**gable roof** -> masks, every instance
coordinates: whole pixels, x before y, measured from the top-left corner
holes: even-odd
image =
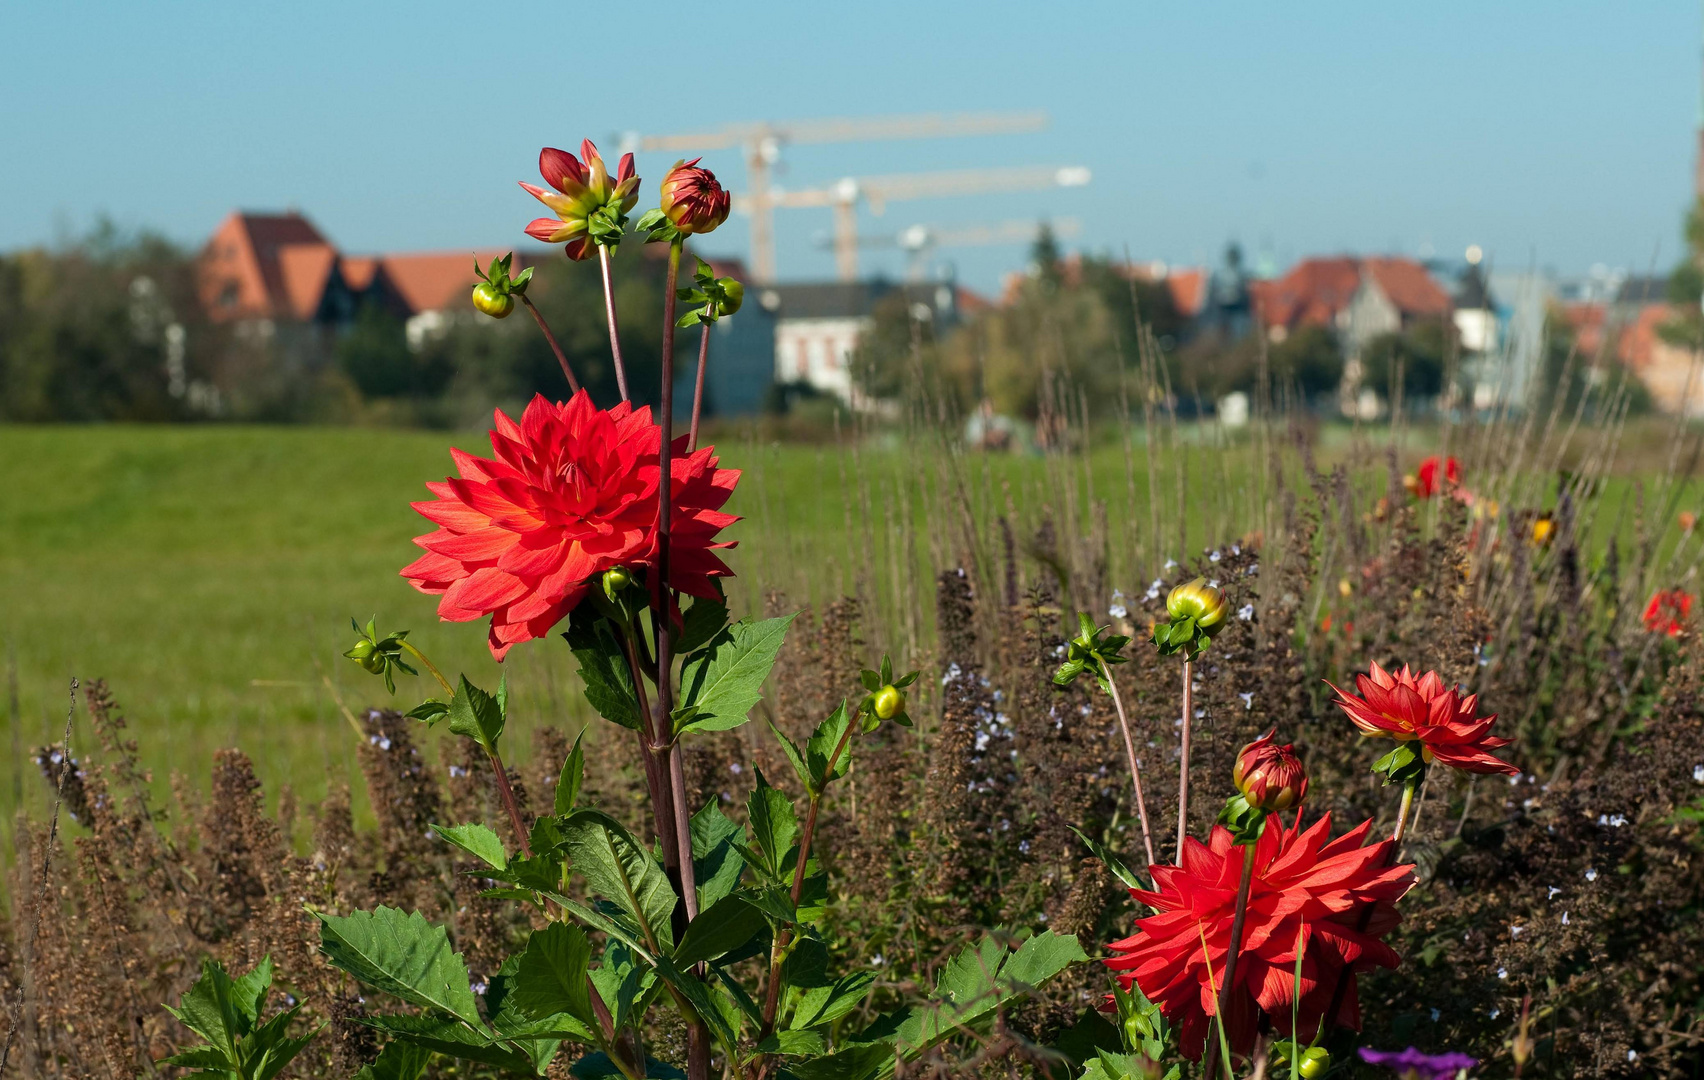
[[[316,228],[301,213],[261,214],[236,211],[227,216],[204,247],[199,260],[199,292],[205,309],[214,321],[244,318],[301,317],[294,314],[313,291],[316,277],[321,291],[330,268],[325,256],[334,251]],[[313,253],[303,253],[303,249],[319,249]]]
[[[1451,309],[1451,299],[1420,263],[1404,257],[1338,257],[1305,258],[1277,280],[1250,282],[1250,294],[1262,325],[1270,326],[1331,325],[1366,280],[1378,288],[1404,316],[1427,317],[1447,315]]]
[[[386,282],[410,314],[447,309],[459,303],[466,303],[468,293],[476,283],[473,267],[475,260],[485,267],[493,259],[508,253],[508,249],[489,249],[475,252],[463,251],[422,253],[378,256],[376,262]],[[524,254],[517,253],[512,272],[517,273],[529,262]]]
[[[1422,317],[1447,315],[1452,309],[1450,297],[1421,264],[1411,259],[1396,257],[1370,257],[1362,260],[1362,267],[1402,315]]]

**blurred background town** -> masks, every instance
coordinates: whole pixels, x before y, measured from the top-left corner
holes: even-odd
[[[61,127],[15,118],[12,190],[0,258],[0,418],[15,421],[256,421],[478,427],[495,407],[565,392],[549,350],[523,318],[494,323],[469,306],[474,263],[511,250],[538,275],[535,297],[599,397],[613,394],[595,271],[520,236],[529,202],[516,188],[538,143],[636,153],[651,184],[671,159],[701,156],[736,193],[736,219],[693,251],[752,287],[743,311],[717,328],[705,407],[720,425],[757,421],[790,436],[823,436],[837,413],[875,423],[899,417],[906,389],[926,386],[974,446],[1045,447],[1047,380],[1068,380],[1095,421],[1131,415],[1125,373],[1150,352],[1165,367],[1168,408],[1234,428],[1246,422],[1262,366],[1289,405],[1328,421],[1521,412],[1629,375],[1631,410],[1699,414],[1704,395],[1696,380],[1703,232],[1685,224],[1689,195],[1704,195],[1694,125],[1650,119],[1683,117],[1697,102],[1697,13],[1675,3],[1602,27],[1603,12],[1561,9],[1494,16],[1513,36],[1492,48],[1439,34],[1440,15],[1412,26],[1379,15],[1314,29],[1319,49],[1357,39],[1364,54],[1275,83],[1283,55],[1240,64],[1266,16],[1222,28],[1223,56],[1202,55],[1198,88],[1133,81],[1128,105],[986,82],[978,95],[938,79],[936,99],[1022,107],[890,112],[860,107],[922,94],[829,94],[838,114],[795,120],[798,102],[714,91],[715,110],[678,108],[659,130],[627,130],[632,116],[670,116],[652,102],[629,113],[586,92],[470,87],[520,140],[482,171],[506,177],[488,189],[420,192],[427,163],[483,154],[483,130],[462,151],[456,123],[401,138],[378,112],[359,117],[397,163],[385,190],[352,203],[326,162],[293,161],[248,130],[230,138],[266,176],[232,184],[230,161],[148,177],[183,121],[163,115],[144,150],[113,121],[130,106],[108,93],[99,124],[67,102]],[[1528,84],[1578,88],[1571,142],[1537,145],[1531,93],[1475,93],[1468,79],[1489,54],[1501,70],[1477,69],[1490,91]],[[630,243],[616,263],[628,325],[650,326],[662,300],[659,252]],[[843,42],[870,79],[933,83],[906,63],[926,42],[893,43],[887,60],[860,36]],[[1269,162],[1275,147],[1321,140],[1369,147],[1353,166]],[[1183,236],[1167,214],[1201,217],[1201,209],[1174,189],[1220,174],[1216,223]],[[182,14],[127,28],[134,15],[89,20],[94,53],[118,49],[125,33],[164,34]],[[206,41],[252,49],[267,20],[229,15],[195,24]],[[1122,13],[1098,13],[1130,30],[1130,56],[1149,57],[1180,29]],[[1645,84],[1604,73],[1643,64],[1620,39],[1655,27],[1667,35]],[[1172,110],[1195,118],[1187,140],[1143,141],[1146,111]],[[261,96],[294,76],[256,53],[253,90],[238,79],[220,94]],[[226,123],[236,122],[193,81],[148,90],[164,106],[192,99]],[[630,342],[642,387],[661,362],[649,333]],[[1401,86],[1430,47],[1435,60],[1425,89]],[[173,187],[156,216],[128,192]],[[405,62],[391,56],[347,77],[364,84]],[[69,183],[54,160],[55,137],[66,165],[101,170]],[[1413,137],[1365,129],[1377,110]],[[985,42],[985,27],[963,43],[1009,53],[1020,41]],[[1627,161],[1622,144],[1641,140],[1661,157]],[[260,126],[300,123],[294,111],[251,117]],[[1396,80],[1365,83],[1386,53]],[[1449,196],[1414,207],[1416,184]],[[1562,75],[1539,70],[1547,55],[1574,65]],[[704,69],[715,74],[732,61],[706,49]],[[1384,230],[1395,242],[1331,242]],[[466,238],[422,250],[420,234]],[[772,25],[751,40],[776,44],[788,34]],[[66,205],[92,179],[95,203]],[[1187,33],[1216,40],[1199,18]]]

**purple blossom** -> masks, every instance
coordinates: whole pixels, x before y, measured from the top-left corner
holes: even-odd
[[[1402,1051],[1382,1051],[1361,1047],[1358,1052],[1363,1061],[1373,1065],[1381,1065],[1391,1069],[1406,1080],[1448,1080],[1460,1071],[1473,1068],[1478,1061],[1465,1053],[1455,1052],[1433,1055],[1425,1054],[1412,1046]]]

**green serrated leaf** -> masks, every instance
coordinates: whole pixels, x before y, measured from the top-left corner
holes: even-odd
[[[591,970],[591,979],[610,1012],[613,1024],[618,1029],[624,1027],[632,1016],[637,1003],[641,1001],[656,981],[655,973],[637,963],[634,952],[617,942],[607,945],[600,964]]]
[[[502,870],[507,866],[507,854],[501,841],[491,829],[481,823],[471,823],[447,828],[435,824],[430,827],[439,837],[474,856],[495,869]]]
[[[669,950],[674,946],[672,917],[677,898],[665,873],[647,848],[640,844],[620,822],[598,811],[582,810],[563,823],[564,849],[574,870],[585,878],[592,891],[615,904],[635,921],[647,945],[653,950]]]
[[[744,839],[745,829],[725,816],[713,800],[692,817],[690,825],[695,874],[698,885],[698,901],[700,910],[708,910],[738,887],[745,864],[736,849],[736,844]]]
[[[683,969],[715,959],[742,947],[767,930],[768,924],[765,914],[738,895],[729,895],[699,914],[688,926],[674,955],[675,962]]]
[[[569,1075],[580,1080],[624,1080],[624,1074],[603,1052],[595,1052],[578,1059],[569,1069]],[[686,1073],[671,1065],[648,1057],[646,1065],[646,1080],[686,1080]]]
[[[686,655],[709,643],[727,624],[728,610],[724,602],[695,598],[684,614],[684,625],[680,636],[675,645],[677,655]]]
[[[506,699],[506,678],[500,686],[500,697],[491,695],[472,685],[462,676],[455,696],[448,706],[449,727],[451,732],[472,739],[489,754],[496,751],[505,723],[503,703]]]
[[[812,987],[802,994],[789,1022],[791,1028],[816,1027],[832,1023],[853,1010],[866,998],[876,979],[875,972],[857,972],[842,977],[829,985]]]
[[[761,689],[774,663],[795,614],[759,621],[744,620],[718,632],[702,652],[691,658],[682,669],[682,704],[698,711],[696,716],[682,730],[701,731],[729,730],[745,723],[761,696]]]
[[[811,770],[807,765],[804,755],[795,743],[784,734],[772,721],[768,721],[770,729],[780,744],[783,752],[793,767],[801,784],[807,791],[812,789],[813,783]]]
[[[641,724],[637,696],[626,656],[610,623],[589,604],[581,604],[571,614],[569,627],[564,636],[580,666],[579,673],[585,684],[587,700],[601,716],[613,723],[631,730],[640,730]]]
[[[422,1046],[400,1039],[392,1039],[373,1062],[362,1067],[355,1075],[354,1080],[419,1080],[432,1056],[432,1051]]]
[[[821,794],[830,782],[845,775],[850,766],[850,754],[842,747],[837,758],[834,753],[849,732],[851,719],[843,699],[838,706],[813,732],[806,745],[805,755],[808,774],[807,789],[814,795]]]
[[[361,982],[413,1004],[446,1013],[477,1030],[484,1030],[463,957],[452,948],[445,928],[428,922],[419,912],[407,913],[382,905],[373,911],[356,911],[344,918],[315,911],[321,922],[321,950],[332,964]]]
[[[785,858],[798,836],[797,818],[791,800],[782,792],[770,786],[760,770],[756,770],[756,787],[748,802],[748,823],[763,860],[762,868],[772,880],[780,881],[785,876],[790,881],[792,867],[785,865]]]
[[[531,935],[526,948],[520,957],[512,991],[516,1007],[523,1013],[537,1020],[543,1020],[558,1014],[567,1014],[583,1024],[588,1035],[596,1020],[588,992],[587,977],[591,946],[585,932],[567,923],[555,922]]]
[[[1142,883],[1136,874],[1114,853],[1106,846],[1092,839],[1074,826],[1070,829],[1081,839],[1095,857],[1101,861],[1115,876],[1129,888],[1136,889],[1147,889],[1146,885]]]
[[[555,795],[554,808],[557,815],[566,815],[574,809],[583,784],[585,757],[582,747],[584,729],[577,737],[559,776]]]
[[[536,1075],[536,1062],[530,1054],[520,1052],[497,1043],[493,1036],[486,1034],[482,1024],[477,1032],[454,1018],[438,1015],[384,1015],[358,1018],[355,1022],[381,1031],[430,1051],[463,1060],[492,1065],[527,1075]]]

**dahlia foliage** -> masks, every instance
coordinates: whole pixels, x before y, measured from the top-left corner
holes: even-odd
[[[1519,770],[1490,752],[1508,745],[1509,740],[1488,734],[1496,716],[1477,716],[1477,694],[1461,695],[1433,671],[1417,678],[1407,664],[1393,674],[1374,662],[1368,675],[1356,675],[1357,696],[1329,683],[1338,696],[1336,703],[1364,735],[1418,744],[1423,761],[1428,764],[1434,761],[1469,772],[1519,774]]]
[[[400,572],[421,592],[441,595],[439,617],[452,623],[491,617],[488,645],[499,661],[514,644],[543,637],[578,604],[597,577],[613,567],[649,572],[656,567],[660,431],[647,406],[636,410],[624,402],[600,411],[583,390],[563,405],[536,396],[518,423],[498,410],[490,437],[495,457],[488,459],[450,450],[461,475],[425,485],[438,498],[413,504],[413,508],[440,527],[414,540],[426,552]],[[737,484],[739,471],[721,468],[710,446],[686,455],[684,437],[677,439],[671,466],[672,509],[668,586],[688,595],[716,601],[720,596],[712,579],[733,573],[715,551],[734,546],[715,537],[738,518],[720,510]]]
[[[1290,1033],[1296,983],[1294,976],[1298,946],[1302,954],[1298,1037],[1311,1040],[1318,1031],[1342,978],[1347,984],[1333,1022],[1359,1030],[1360,1018],[1355,976],[1378,967],[1395,968],[1400,958],[1382,939],[1400,923],[1395,904],[1413,884],[1413,865],[1387,865],[1393,853],[1391,840],[1365,845],[1371,821],[1331,841],[1329,813],[1303,829],[1300,812],[1289,827],[1271,818],[1254,849],[1253,872],[1242,942],[1225,1020],[1227,1042],[1235,1054],[1252,1051],[1260,1009],[1282,1033]],[[1228,829],[1215,826],[1207,844],[1188,838],[1180,866],[1153,866],[1154,891],[1133,888],[1130,895],[1156,912],[1136,922],[1138,933],[1107,945],[1117,955],[1105,962],[1127,990],[1133,982],[1178,1027],[1182,1054],[1199,1059],[1205,1047],[1225,970],[1244,855]]]

